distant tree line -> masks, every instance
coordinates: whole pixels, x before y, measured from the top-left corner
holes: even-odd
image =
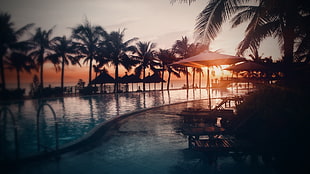
[[[29,31],[35,24],[28,24],[17,30],[14,29],[14,25],[11,21],[11,16],[6,13],[0,13],[1,27],[1,58],[0,62],[1,72],[1,90],[6,91],[5,69],[15,69],[17,73],[17,89],[20,89],[20,73],[24,71],[31,73],[34,70],[39,72],[39,79],[36,80],[38,90],[45,88],[43,76],[44,72],[44,63],[49,62],[55,66],[55,71],[61,71],[60,87],[63,92],[64,86],[64,80],[65,66],[72,65],[76,65],[81,66],[81,63],[85,64],[88,63],[89,71],[88,86],[92,79],[92,72],[102,72],[106,66],[113,66],[115,70],[115,91],[118,91],[119,66],[123,66],[128,71],[134,68],[135,75],[145,78],[147,69],[159,75],[163,78],[164,72],[167,71],[169,76],[167,88],[169,88],[171,74],[180,77],[182,73],[188,74],[186,67],[179,65],[172,65],[172,63],[181,59],[200,53],[205,47],[201,44],[189,43],[187,37],[183,37],[174,44],[171,49],[163,49],[155,50],[156,44],[149,42],[138,41],[138,38],[133,38],[126,41],[124,39],[125,30],[113,31],[109,33],[104,30],[101,26],[94,26],[87,20],[73,28],[70,37],[63,36],[51,38],[53,29],[43,30],[40,27],[35,29],[35,33],[29,38],[24,40],[20,40],[28,30]],[[145,90],[145,84],[143,84],[143,90]]]
[[[310,60],[310,54],[309,50],[310,46],[310,11],[309,3],[305,0],[230,0],[211,0],[197,18],[195,31],[198,44],[193,43],[189,43],[187,38],[183,37],[175,42],[171,49],[163,49],[155,50],[156,44],[146,41],[138,41],[138,38],[134,38],[124,41],[125,30],[107,32],[101,26],[93,25],[87,20],[80,24],[72,28],[70,37],[62,36],[52,37],[53,28],[47,30],[43,30],[39,27],[35,29],[35,33],[28,39],[21,40],[26,32],[33,28],[35,24],[28,24],[16,30],[9,14],[5,13],[0,13],[0,66],[1,92],[6,91],[6,83],[5,68],[15,69],[17,73],[17,89],[20,89],[20,73],[24,71],[31,73],[32,70],[39,71],[39,82],[38,89],[44,89],[44,83],[43,75],[44,71],[44,64],[48,61],[55,65],[56,71],[61,71],[61,78],[60,82],[62,91],[64,87],[64,67],[70,64],[74,65],[89,64],[89,71],[88,84],[91,84],[93,68],[99,73],[106,65],[113,66],[115,70],[115,91],[118,92],[119,67],[123,67],[127,70],[135,69],[135,74],[143,78],[146,76],[146,69],[159,75],[163,78],[164,72],[168,71],[168,83],[172,74],[180,78],[181,74],[186,74],[187,84],[187,89],[189,85],[188,79],[189,71],[187,67],[170,64],[173,62],[198,54],[204,49],[208,49],[210,44],[220,31],[223,23],[230,20],[233,28],[245,22],[249,23],[245,31],[245,37],[240,43],[237,48],[237,55],[243,56],[246,51],[252,52],[251,57],[256,61],[260,61],[261,57],[258,53],[259,46],[265,38],[272,37],[277,38],[282,54],[282,63],[286,65],[283,70],[288,74],[292,71],[290,65],[296,62],[302,62],[308,64]],[[173,0],[170,2],[181,2],[192,3],[196,0]],[[193,75],[196,72],[202,73],[200,69],[192,68]],[[143,90],[145,90],[145,84],[143,84]]]

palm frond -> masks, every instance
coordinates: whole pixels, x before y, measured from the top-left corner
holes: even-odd
[[[28,24],[19,29],[15,32],[16,37],[19,38],[28,30],[34,26],[36,24],[32,23],[30,24]]]
[[[139,38],[138,37],[134,37],[134,38],[128,40],[123,44],[125,45],[129,45],[133,42],[137,41]]]
[[[168,72],[170,72],[175,76],[178,78],[182,77],[181,76],[179,72],[174,70],[175,69],[170,69],[170,71]]]
[[[232,26],[232,28],[234,28],[240,25],[240,24],[252,19],[253,19],[253,18],[257,13],[258,7],[256,6],[237,6],[236,9],[236,11],[242,11],[240,12],[234,16],[231,20]]]
[[[143,67],[141,63],[140,65],[135,68],[135,74],[139,77],[140,77],[143,70]]]
[[[246,34],[245,38],[239,43],[237,51],[237,55],[243,55],[244,51],[249,48],[252,50],[257,49],[262,41],[263,40],[268,37],[274,36],[278,34],[275,32],[276,28],[279,28],[279,20],[278,22],[277,20],[272,22],[270,21],[261,25],[262,24],[257,25],[254,29],[254,27],[249,30]],[[262,21],[267,20],[267,19],[262,18]]]
[[[216,37],[220,30],[222,25],[233,13],[235,9],[235,5],[237,1],[233,0],[211,0],[207,6],[205,8],[198,16],[196,20],[196,24],[195,29],[196,39],[207,45]]]

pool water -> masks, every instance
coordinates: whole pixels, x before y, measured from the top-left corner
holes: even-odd
[[[59,133],[59,144],[61,146],[76,140],[82,137],[99,124],[123,114],[157,106],[194,100],[207,98],[207,93],[205,89],[197,90],[188,90],[155,91],[143,93],[132,93],[110,94],[74,97],[57,98],[42,100],[30,100],[18,101],[2,105],[7,105],[12,111],[18,122],[19,156],[24,157],[30,156],[37,152],[36,125],[36,115],[40,104],[45,103],[49,104],[55,111],[58,123]],[[48,107],[44,107],[40,113],[40,137],[43,145],[54,148],[55,146],[55,130],[53,114]],[[14,150],[13,125],[8,118],[6,125],[5,145],[1,146],[4,156],[14,157]],[[235,94],[234,91],[226,90],[212,90],[212,97],[214,98],[223,97]],[[0,159],[4,158],[0,154]],[[213,103],[217,103],[215,99]]]
[[[188,150],[187,137],[181,133],[182,121],[182,117],[177,115],[179,111],[186,107],[192,107],[198,105],[207,107],[207,101],[204,100],[165,106],[140,112],[121,120],[118,127],[108,130],[106,134],[102,136],[98,136],[96,140],[76,150],[62,155],[60,160],[44,160],[22,165],[10,170],[10,173],[22,174],[31,173],[35,174],[72,173],[88,174],[107,173],[116,174],[128,173],[155,174],[159,173],[163,174],[208,173],[236,173],[240,174],[247,173],[273,173],[273,170],[265,166],[260,160],[254,161],[248,158],[243,161],[234,161],[229,154],[204,153]]]

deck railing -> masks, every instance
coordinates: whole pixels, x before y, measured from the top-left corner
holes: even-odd
[[[55,111],[54,110],[49,104],[45,103],[42,103],[38,108],[36,118],[36,128],[37,146],[37,150],[40,154],[42,146],[46,150],[44,151],[50,150],[56,154],[57,156],[59,153],[59,139],[58,126],[58,122]],[[0,146],[1,154],[3,151],[3,159],[1,160],[12,160],[12,159],[11,158],[4,154],[8,151],[4,150],[7,148],[5,146],[7,145],[6,140],[6,136],[7,124],[8,120],[7,119],[9,113],[10,118],[11,118],[14,130],[14,147],[15,157],[13,160],[19,160],[20,158],[20,152],[18,132],[18,123],[12,112],[8,107],[5,106],[0,109],[0,124],[1,122],[0,129]],[[45,106],[47,106],[51,111],[53,115],[55,130],[55,148],[45,145],[41,144],[40,133],[40,113],[44,107]]]
[[[54,110],[51,106],[52,105],[46,104],[48,103],[44,103],[40,105],[37,111],[36,121],[37,135],[37,144],[38,152],[40,152],[42,146],[43,147],[46,149],[52,149],[52,150],[54,149],[45,145],[41,144],[40,139],[40,118],[40,113],[44,106],[47,106],[51,111],[53,115],[54,120],[55,132],[55,145],[56,143],[55,151],[57,154],[59,147],[59,142],[58,127],[58,123],[55,111]]]
[[[11,118],[13,124],[14,132],[14,137],[15,155],[15,160],[18,160],[19,158],[19,149],[18,132],[18,125],[16,120],[12,112],[9,108],[5,106],[0,109],[0,119],[2,124],[0,130],[1,140],[2,144],[1,142],[0,144],[4,146],[7,143],[3,143],[5,142],[6,134],[7,118],[7,114],[9,114]],[[2,146],[1,149],[2,150],[3,150]]]

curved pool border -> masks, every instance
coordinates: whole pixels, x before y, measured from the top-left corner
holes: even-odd
[[[142,109],[117,116],[116,117],[101,123],[100,123],[84,135],[76,140],[69,143],[67,143],[59,147],[58,151],[42,152],[34,153],[33,155],[21,158],[15,160],[1,161],[1,163],[5,165],[8,164],[23,164],[26,162],[33,162],[38,160],[47,159],[60,159],[62,154],[79,149],[80,148],[85,145],[89,144],[92,142],[96,141],[97,137],[100,136],[104,136],[108,131],[108,130],[121,124],[120,122],[125,119],[136,114],[162,107],[170,106],[185,103],[193,102],[198,101],[207,100],[209,99],[198,99],[194,100],[191,100],[161,105]]]

